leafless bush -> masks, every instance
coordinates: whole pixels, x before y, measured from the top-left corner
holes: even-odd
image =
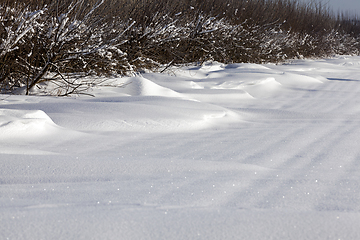
[[[3,31],[0,48],[0,62],[2,71],[0,78],[1,90],[12,92],[15,88],[24,87],[27,95],[38,84],[49,81],[54,82],[59,86],[66,85],[66,90],[61,93],[64,95],[79,92],[82,84],[74,80],[91,73],[100,74],[107,74],[115,72],[121,74],[132,70],[126,63],[126,55],[118,48],[124,43],[123,34],[134,24],[126,22],[103,21],[103,17],[94,14],[104,1],[99,2],[89,7],[81,0],[76,0],[65,6],[58,1],[41,9],[31,11],[27,8],[4,8],[0,9],[6,14],[2,14]]]
[[[0,92],[12,92],[16,89],[23,89],[26,94],[46,83],[55,84],[55,95],[80,94],[94,83],[83,80],[86,75],[122,75],[133,74],[141,70],[163,71],[173,64],[201,63],[210,60],[228,63],[237,62],[251,62],[255,63],[278,62],[293,58],[322,57],[338,54],[358,54],[360,47],[359,42],[360,24],[347,16],[334,16],[329,9],[317,2],[308,5],[292,0],[161,0],[157,1],[147,0],[30,0],[24,1],[0,0]]]

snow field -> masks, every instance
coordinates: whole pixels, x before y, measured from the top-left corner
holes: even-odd
[[[0,238],[5,239],[357,239],[360,235],[360,204],[360,151],[358,145],[360,133],[360,57],[342,56],[324,60],[300,60],[281,65],[231,64],[210,63],[200,67],[173,68],[171,75],[150,73],[131,78],[109,79],[112,85],[124,83],[124,87],[102,86],[91,90],[95,98],[84,96],[68,98],[0,95]]]

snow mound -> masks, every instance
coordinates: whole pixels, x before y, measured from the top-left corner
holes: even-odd
[[[291,87],[310,87],[310,86],[315,84],[315,85],[323,83],[323,81],[326,79],[323,77],[319,77],[321,76],[316,77],[312,76],[308,76],[301,74],[288,73],[284,73],[284,74],[278,77],[277,80],[278,81],[282,84]]]
[[[163,87],[145,78],[141,77],[133,77],[128,79],[125,83],[126,88],[123,88],[123,93],[127,94],[131,96],[154,96],[171,97],[176,97],[181,98],[185,97],[181,94],[175,91],[165,87]]]
[[[0,109],[0,133],[1,131],[0,139],[19,138],[34,138],[43,136],[51,134],[55,131],[59,131],[59,128],[51,119],[46,113],[40,110],[31,111],[27,110],[18,110]]]
[[[204,89],[204,87],[199,85],[199,84],[193,81],[190,82],[191,89]]]
[[[65,109],[70,109],[67,107],[70,103],[72,112],[71,121],[59,114],[55,119],[60,126],[77,131],[94,132],[101,131],[107,132],[130,131],[154,132],[152,131],[167,132],[186,131],[200,129],[217,126],[229,122],[239,121],[239,116],[228,109],[214,105],[178,98],[174,98],[154,96],[134,96],[130,98],[125,96],[118,97],[99,97],[82,101],[81,103],[73,101],[60,108]],[[94,116],[94,112],[99,113]]]
[[[279,90],[283,85],[277,81],[274,77],[269,77],[264,79],[254,79],[254,80],[243,78],[245,79],[237,79],[220,82],[213,86],[211,86],[211,89],[222,90],[237,90],[237,96],[241,95],[245,98],[250,98],[267,97],[271,96]]]
[[[252,96],[256,98],[259,97],[268,97],[273,95],[282,85],[282,84],[278,82],[275,78],[271,77],[265,79],[247,83],[248,84],[244,85],[243,89]]]
[[[235,69],[252,70],[271,70],[271,69],[262,65],[257,64],[245,63],[235,63],[233,64],[229,64],[224,66],[224,69]]]

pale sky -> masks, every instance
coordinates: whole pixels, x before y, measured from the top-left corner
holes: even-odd
[[[345,11],[349,11],[349,13],[354,14],[356,13],[359,17],[360,13],[360,0],[322,0],[320,1],[324,4],[328,4],[329,7],[334,10],[335,14],[338,10]],[[303,0],[309,2],[314,1],[312,0]],[[320,0],[315,0],[318,1]]]

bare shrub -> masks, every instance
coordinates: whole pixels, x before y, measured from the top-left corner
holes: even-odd
[[[89,74],[108,74],[112,72],[121,73],[128,72],[132,68],[121,62],[126,62],[126,54],[119,49],[120,45],[124,43],[123,35],[133,24],[106,21],[99,15],[94,14],[104,1],[100,1],[91,7],[84,5],[84,1],[76,0],[65,6],[58,1],[40,10],[31,11],[27,8],[23,9],[15,8],[10,12],[6,8],[8,19],[5,20],[13,22],[4,27],[5,35],[1,43],[0,63],[2,69],[1,82],[3,91],[11,91],[19,87],[24,87],[27,95],[37,85],[48,81],[57,82],[57,86],[67,85],[61,93],[63,95],[74,93],[79,93],[82,84],[74,80]]]
[[[336,16],[325,6],[318,2],[306,4],[293,0],[184,0],[177,1],[165,0],[154,1],[150,0],[38,0],[0,0],[0,92],[8,93],[23,88],[25,94],[30,94],[35,88],[39,88],[46,83],[55,84],[56,95],[83,94],[87,88],[96,83],[83,80],[86,75],[129,75],[143,70],[162,71],[175,64],[202,63],[209,60],[227,63],[238,62],[262,63],[267,62],[281,62],[287,59],[330,56],[334,54],[359,54],[360,46],[359,42],[360,24],[346,15]]]

